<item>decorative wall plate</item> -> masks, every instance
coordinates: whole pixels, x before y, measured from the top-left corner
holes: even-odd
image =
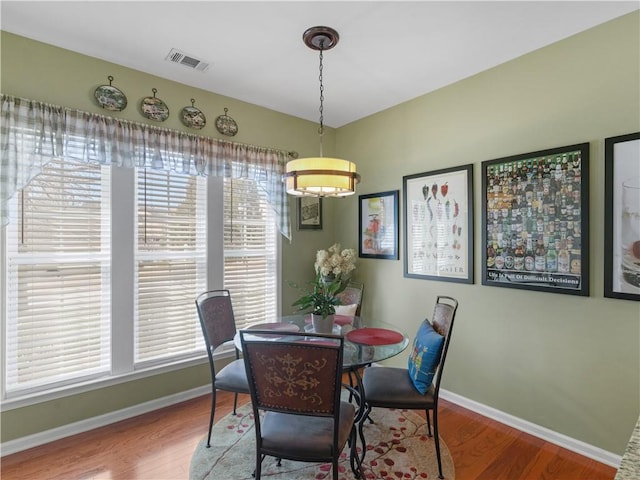
[[[156,121],[165,121],[169,116],[169,108],[163,101],[155,96],[157,89],[153,87],[153,97],[146,97],[142,99],[141,108],[142,114],[147,118]]]
[[[94,95],[100,106],[108,110],[115,111],[123,111],[127,105],[127,99],[124,93],[117,88],[112,86],[111,84],[114,78],[113,76],[108,76],[109,85],[102,85],[96,88]]]
[[[195,102],[195,99],[191,98],[191,107],[187,106],[182,109],[181,113],[181,117],[184,124],[188,127],[196,129],[202,129],[206,124],[206,118],[202,111],[194,106]]]
[[[236,135],[238,132],[238,126],[234,119],[227,115],[228,110],[225,106],[224,110],[224,114],[217,117],[215,122],[216,128],[220,133],[225,135],[232,136]]]

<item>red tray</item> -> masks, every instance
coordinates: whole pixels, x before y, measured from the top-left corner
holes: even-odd
[[[395,331],[382,328],[362,328],[360,329],[352,330],[346,334],[346,338],[352,342],[367,345],[386,345],[398,343],[402,341],[404,337],[401,333]]]

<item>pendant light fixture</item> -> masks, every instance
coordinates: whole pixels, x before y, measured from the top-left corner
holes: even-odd
[[[303,41],[310,49],[319,50],[320,109],[320,124],[319,128],[320,144],[320,156],[292,160],[287,163],[284,177],[287,193],[298,196],[338,197],[351,195],[355,193],[355,186],[360,180],[360,175],[356,173],[356,165],[351,161],[335,158],[323,157],[323,138],[324,134],[323,111],[324,94],[323,75],[323,52],[332,48],[338,43],[339,36],[337,31],[329,27],[318,26],[307,29],[303,35]]]

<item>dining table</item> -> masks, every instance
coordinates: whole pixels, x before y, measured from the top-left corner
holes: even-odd
[[[356,372],[363,367],[388,359],[403,352],[409,344],[409,337],[401,330],[387,322],[376,320],[370,320],[360,316],[335,315],[332,334],[344,336],[343,371],[348,372]],[[313,327],[310,314],[295,314],[280,317],[277,322],[261,322],[249,325],[241,330],[273,330],[283,333],[277,338],[281,340],[286,339],[286,333],[304,331],[315,334]],[[238,332],[234,338],[234,345],[241,351],[240,336]]]

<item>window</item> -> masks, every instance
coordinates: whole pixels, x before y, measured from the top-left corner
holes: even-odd
[[[9,168],[2,172],[3,201],[0,206],[0,396],[5,410],[206,362],[194,298],[208,288],[229,288],[234,296],[234,306],[239,325],[275,319],[278,311],[279,231],[289,236],[288,201],[281,183],[287,152],[208,138],[28,100],[2,95],[4,156]],[[225,180],[221,175],[247,177],[239,180]]]
[[[5,279],[7,304],[3,312],[4,344],[2,350],[4,366],[3,399],[23,404],[23,397],[57,392],[56,397],[85,384],[123,378],[135,372],[152,372],[205,358],[201,331],[194,300],[204,290],[224,286],[232,291],[235,317],[240,327],[254,322],[276,320],[278,309],[278,233],[274,215],[263,194],[252,180],[208,178],[150,169],[124,169],[59,159],[51,161],[31,183],[14,197],[11,207],[12,220],[5,229]],[[213,287],[207,281],[221,284]]]
[[[251,323],[275,321],[277,316],[278,276],[277,232],[274,213],[253,181],[242,179],[224,179],[224,286],[231,292],[236,323],[239,329]]]
[[[146,169],[139,169],[137,175],[137,242],[136,259],[137,293],[136,300],[135,363],[139,362],[188,355],[203,349],[201,329],[196,320],[194,300],[198,294],[206,290],[205,187],[205,178],[169,172]]]
[[[7,311],[4,388],[6,392],[28,391],[44,384],[59,385],[108,372],[110,367],[110,247],[109,168],[55,159],[13,200],[17,219],[7,227]]]

